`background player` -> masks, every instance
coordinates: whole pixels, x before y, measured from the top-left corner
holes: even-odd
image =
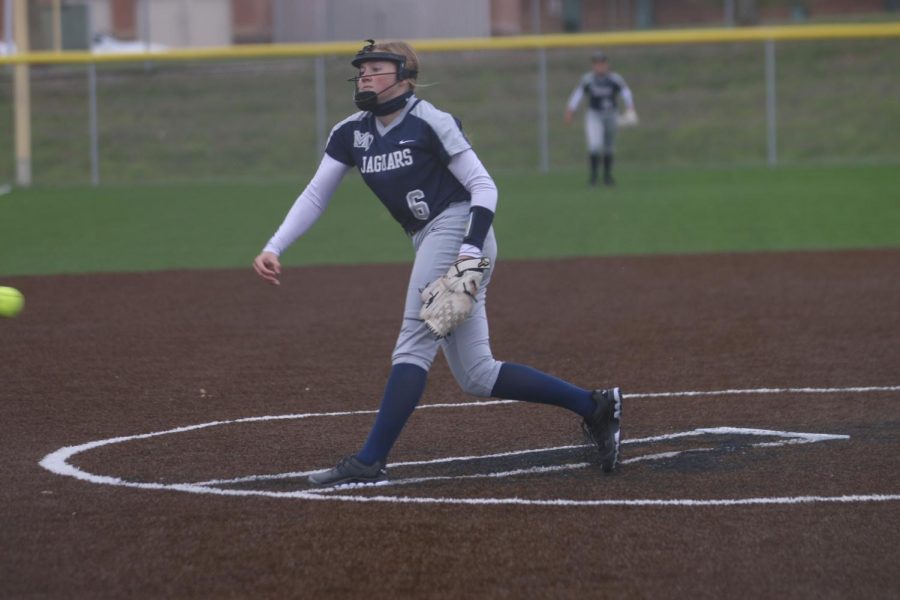
[[[637,118],[632,93],[626,82],[618,73],[611,71],[608,59],[602,52],[597,52],[592,55],[592,70],[584,74],[569,98],[565,113],[565,123],[570,124],[583,96],[588,95],[588,106],[585,112],[585,130],[590,169],[590,185],[596,185],[598,177],[598,167],[601,156],[603,161],[603,180],[605,185],[610,186],[614,185],[612,170],[616,135],[619,117],[617,100],[620,96],[626,109],[622,118],[623,124],[637,124]]]
[[[460,388],[471,394],[551,404],[567,408],[583,417],[582,426],[600,450],[602,470],[612,472],[618,459],[622,392],[617,388],[589,391],[523,365],[495,360],[492,356],[485,305],[491,270],[487,271],[476,294],[475,311],[446,338],[437,340],[419,316],[423,301],[419,294],[428,283],[444,275],[453,266],[473,257],[496,261],[497,247],[492,225],[497,202],[497,187],[476,155],[455,118],[414,95],[420,61],[406,42],[370,43],[351,62],[358,70],[354,100],[360,110],[337,124],[331,131],[322,161],[306,189],[300,194],[276,233],[254,261],[255,271],[265,280],[278,285],[281,271],[279,256],[321,216],[343,176],[353,167],[410,237],[415,254],[401,326],[392,357],[392,367],[375,422],[360,452],[342,459],[335,468],[310,475],[311,484],[321,486],[376,482],[385,479],[388,453],[424,392],[427,374],[440,347]]]

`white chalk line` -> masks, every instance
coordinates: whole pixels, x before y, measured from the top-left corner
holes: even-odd
[[[491,478],[495,479],[500,478],[582,469],[592,466],[594,463],[582,462],[544,467],[534,467],[507,471],[449,476],[432,476],[398,479],[391,479],[373,484],[358,486],[339,485],[331,488],[311,489],[306,491],[313,493],[323,494],[355,487],[365,488],[374,486],[385,487],[440,481],[482,479]],[[716,448],[696,448],[688,450],[665,452],[640,456],[629,459],[621,460],[620,464],[625,465],[645,461],[673,458],[682,454],[714,451]]]
[[[585,444],[560,446],[550,448],[530,449],[497,453],[490,454],[452,457],[446,457],[434,459],[411,461],[395,462],[391,463],[391,469],[409,466],[432,465],[437,464],[495,458],[502,458],[528,454],[558,451],[582,448],[588,446]],[[305,477],[323,469],[312,469],[305,471],[291,472],[263,475],[255,475],[230,479],[220,479],[196,482],[190,485],[229,485],[252,482]]]
[[[792,444],[805,444],[831,440],[841,440],[850,439],[848,435],[821,434],[727,427],[696,429],[692,431],[628,440],[621,442],[636,444],[703,435],[745,435],[771,437],[783,437],[782,441],[750,444],[750,447],[776,447]],[[381,487],[460,479],[499,478],[578,469],[589,467],[593,463],[583,462],[549,467],[535,467],[501,472],[483,473],[455,476],[432,476],[398,479],[393,478],[379,483]],[[589,445],[563,446],[559,447],[472,457],[456,457],[445,459],[392,464],[390,469],[411,464],[422,465],[440,462],[455,462],[476,460],[485,458],[512,456],[518,454],[546,452],[558,450],[584,448]],[[684,454],[716,451],[716,447],[702,447],[676,451],[663,452],[639,456],[621,460],[620,464],[625,465],[654,460],[670,459]],[[308,491],[315,493],[329,493],[343,486]]]
[[[495,505],[502,504],[554,506],[735,506],[751,504],[798,504],[814,502],[879,502],[900,500],[900,495],[885,494],[728,499],[677,499],[537,500],[517,498],[439,498],[384,496],[349,496],[326,494],[325,490],[280,492],[215,488],[211,485],[308,475],[311,471],[194,483],[165,484],[128,481],[120,478],[89,473],[70,464],[68,460],[78,453],[111,444],[197,430],[221,425],[332,416],[373,414],[378,411],[366,410],[251,417],[211,422],[144,434],[116,437],[58,449],[44,457],[39,464],[49,471],[92,483],[146,489],[232,496],[259,496],[279,498],[322,499],[358,502],[380,502]],[[777,442],[764,442],[753,446],[766,447],[850,438],[844,435],[720,427],[622,441],[634,444],[705,434],[788,435],[788,439]],[[627,398],[766,393],[853,393],[900,390],[900,386],[853,388],[760,388],[756,390],[725,390],[705,392],[675,392],[628,394]],[[473,457],[453,457],[393,464],[391,468],[417,464],[432,464],[576,448],[581,446],[562,446],[551,449],[533,449]],[[516,403],[510,399],[461,403],[427,404],[416,408],[461,408]],[[538,472],[531,468],[500,474],[478,474],[459,477],[464,478],[517,475]],[[680,452],[666,452],[629,459],[623,463],[677,456]],[[555,470],[583,467],[578,464],[537,468]],[[712,448],[702,448],[682,451],[708,451]],[[436,479],[418,478],[414,483]]]
[[[821,394],[879,392],[900,391],[900,386],[870,386],[865,387],[823,388],[804,387],[794,388],[767,388],[745,389],[729,389],[713,391],[693,391],[642,393],[626,394],[626,398],[657,398],[680,397],[692,397],[730,395],[754,395],[777,394]]]
[[[592,464],[587,462],[541,467],[533,467],[500,472],[469,474],[465,475],[430,476],[401,479],[392,479],[374,484],[379,487],[384,487],[402,485],[407,485],[438,481],[461,480],[492,478],[496,479],[516,476],[540,474],[585,468]],[[324,494],[345,489],[346,486],[335,486],[335,487],[307,490],[311,493]]]
[[[400,496],[353,496],[321,495],[297,492],[293,497],[308,499],[322,499],[352,502],[379,502],[411,504],[481,505],[485,506],[498,505],[581,507],[600,506],[671,507],[732,506],[761,505],[792,505],[816,503],[854,503],[900,501],[900,495],[861,495],[768,497],[729,499],[640,499],[580,500],[558,499],[541,500],[516,498],[439,498]]]
[[[392,463],[392,468],[404,466],[434,464],[482,458],[499,458],[531,453],[550,452],[580,448],[586,445],[571,445],[550,448],[525,450],[470,457],[458,457],[435,459],[431,461],[416,461]],[[213,485],[245,483],[259,481],[305,477],[322,469],[311,470],[262,475],[255,475],[230,479],[219,479],[197,482],[191,485]],[[751,393],[757,390],[723,390],[716,392],[698,392],[650,393],[627,394],[626,398],[702,395],[722,395]],[[438,408],[459,408],[505,404],[516,404],[520,401],[508,400],[495,400],[464,403],[427,404],[419,406],[415,409]],[[886,387],[828,388],[780,388],[784,390],[817,390],[821,393],[880,391],[900,391],[900,385]],[[281,415],[270,419],[281,419],[376,414],[376,410],[365,410],[324,413],[310,413],[294,415]],[[192,427],[197,428],[224,424],[232,422],[237,423],[271,420],[266,417],[251,417],[233,421],[215,422]],[[651,438],[622,440],[622,444],[631,444],[671,439],[671,434]],[[774,393],[775,388],[760,388],[761,393]],[[698,434],[695,432],[683,432],[679,437]],[[169,432],[144,435],[147,437]]]
[[[726,427],[702,428],[689,431],[642,438],[623,439],[622,445],[640,444],[703,435],[734,434],[789,438],[778,442],[752,444],[753,447],[779,446],[791,443],[809,443],[828,440],[849,439],[847,435],[820,434]],[[587,448],[590,444],[579,444],[533,449],[529,449],[489,454],[449,457],[434,459],[391,463],[392,471],[402,467],[432,465],[455,462],[461,462],[512,457],[529,454],[548,453]],[[190,483],[190,485],[206,486],[227,485],[274,480],[300,478],[305,477],[322,469],[262,475],[257,475],[228,479],[217,479]],[[647,455],[621,461],[622,465],[652,459],[652,457],[669,458],[686,451]],[[389,480],[392,485],[407,480]]]

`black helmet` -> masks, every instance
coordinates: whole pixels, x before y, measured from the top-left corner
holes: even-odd
[[[361,64],[367,61],[380,60],[393,61],[397,66],[397,75],[398,81],[416,77],[418,73],[416,69],[406,69],[406,59],[404,55],[389,52],[375,51],[375,41],[371,39],[367,39],[368,44],[358,51],[351,63],[354,67],[359,68]]]

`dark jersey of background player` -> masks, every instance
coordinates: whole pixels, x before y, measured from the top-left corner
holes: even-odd
[[[595,53],[592,57],[592,70],[584,74],[570,96],[566,107],[565,120],[567,124],[572,122],[573,116],[583,98],[587,97],[587,108],[585,114],[585,131],[589,160],[591,185],[596,184],[598,176],[598,167],[602,156],[604,173],[604,184],[613,186],[612,170],[619,116],[619,98],[624,105],[625,115],[633,122],[637,122],[632,93],[623,77],[610,69],[608,58],[603,53]]]

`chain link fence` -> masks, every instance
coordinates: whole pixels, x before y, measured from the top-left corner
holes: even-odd
[[[328,56],[319,58],[113,63],[90,65],[36,65],[31,67],[32,161],[35,185],[112,184],[293,179],[309,177],[320,159],[324,138],[331,126],[353,112],[350,56]],[[759,42],[608,47],[612,68],[625,77],[634,94],[641,125],[619,131],[618,162],[625,168],[689,167],[694,168],[753,166],[770,163],[773,141],[779,165],[818,165],[864,163],[900,163],[900,77],[900,38],[776,42],[772,48],[772,89],[767,87],[765,44]],[[589,64],[590,47],[559,49],[422,53],[419,95],[458,117],[486,166],[492,170],[574,169],[583,167],[585,156],[581,119],[567,127],[561,118],[567,98]],[[12,67],[4,65],[0,85],[0,185],[15,178]],[[540,61],[546,60],[546,80],[539,81]],[[774,103],[767,112],[767,93],[773,93]],[[541,100],[546,100],[546,121],[542,121]],[[774,116],[774,141],[767,125]]]

